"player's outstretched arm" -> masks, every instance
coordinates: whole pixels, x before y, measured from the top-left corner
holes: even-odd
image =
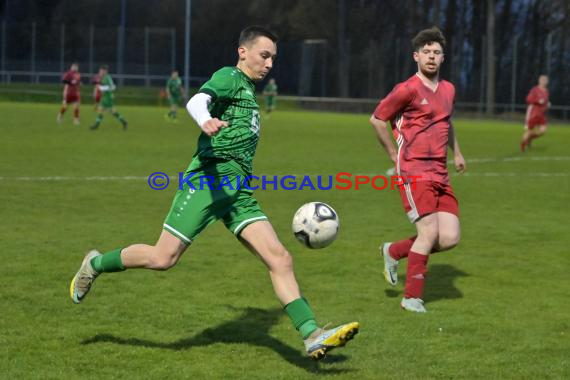
[[[373,114],[370,119],[370,123],[374,128],[378,139],[380,143],[383,147],[394,164],[396,164],[397,158],[397,152],[388,131],[387,123],[384,120],[377,119]]]
[[[62,96],[63,94],[63,102],[66,103],[67,94],[69,85],[66,83],[64,86],[63,92]]]
[[[459,144],[457,139],[453,125],[450,122],[448,142],[448,145],[454,154],[454,164],[457,172],[462,173],[466,172],[466,162],[460,150]]]
[[[198,93],[189,100],[186,106],[188,112],[205,134],[211,137],[215,135],[223,128],[227,127],[228,123],[217,118],[213,118],[208,110],[208,107],[212,99],[210,95],[203,93]]]

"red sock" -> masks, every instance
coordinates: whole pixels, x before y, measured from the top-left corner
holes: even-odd
[[[66,112],[66,108],[62,106],[60,110],[60,114],[62,115]]]
[[[418,236],[413,236],[413,237],[392,243],[389,248],[389,253],[392,258],[396,260],[407,257],[413,244],[417,237]]]
[[[74,117],[78,119],[79,117],[79,109],[75,109],[74,112]]]
[[[408,262],[404,298],[422,298],[425,280],[425,276],[427,273],[427,264],[429,256],[416,253],[417,252],[410,251],[408,257]]]

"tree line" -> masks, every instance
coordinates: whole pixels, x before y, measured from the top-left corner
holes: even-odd
[[[281,88],[296,94],[301,73],[302,45],[304,40],[323,40],[327,42],[321,55],[312,62],[320,79],[326,82],[326,96],[375,97],[384,96],[393,86],[414,73],[410,40],[421,29],[435,25],[441,28],[447,38],[446,61],[442,68],[442,76],[456,85],[459,100],[477,102],[491,99],[498,103],[509,103],[514,94],[515,102],[522,103],[529,88],[534,85],[539,74],[549,74],[551,78],[551,97],[558,105],[570,98],[570,59],[570,1],[563,0],[333,0],[192,0],[192,62],[202,76],[229,62],[208,61],[207,67],[198,63],[213,48],[224,51],[223,56],[230,60],[235,51],[237,34],[243,27],[253,24],[268,26],[278,34],[287,56],[279,57],[276,66],[280,78],[287,84]],[[4,0],[0,5],[0,18],[9,23],[23,23],[35,21],[39,26],[65,24],[116,28],[121,18],[121,0]],[[183,36],[185,0],[125,0],[127,9],[125,23],[130,28],[156,27],[177,29],[177,36]],[[177,60],[183,62],[184,38],[176,38]]]

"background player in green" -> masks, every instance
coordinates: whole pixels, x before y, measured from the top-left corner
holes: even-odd
[[[156,245],[137,244],[111,251],[103,255],[94,250],[86,255],[80,268],[70,284],[70,294],[74,303],[80,303],[89,291],[94,281],[101,273],[122,271],[131,268],[144,268],[164,271],[174,266],[183,253],[204,228],[220,219],[245,247],[261,259],[268,269],[275,293],[304,341],[307,354],[314,359],[322,359],[330,349],[343,346],[358,332],[359,326],[357,322],[348,323],[329,330],[319,328],[310,306],[302,296],[294,274],[292,257],[279,240],[271,224],[254,197],[248,182],[239,180],[252,173],[252,161],[259,137],[259,107],[256,101],[254,81],[261,81],[272,68],[276,52],[276,37],[266,29],[254,26],[244,29],[240,34],[238,51],[239,59],[236,67],[225,67],[214,73],[212,77],[188,103],[187,109],[202,131],[198,141],[198,148],[186,172],[186,180],[176,194],[170,210],[163,225],[163,230]],[[205,177],[210,175],[212,188],[203,185]]]
[[[111,77],[108,73],[108,68],[106,65],[102,65],[99,69],[100,82],[96,85],[98,89],[102,94],[101,100],[97,108],[97,112],[98,114],[95,123],[89,128],[92,130],[96,130],[99,126],[103,118],[103,112],[106,111],[111,112],[111,114],[121,122],[124,130],[126,130],[128,125],[127,122],[119,112],[117,112],[114,106],[114,92],[116,87]]]
[[[268,83],[263,90],[263,95],[265,98],[266,112],[269,114],[275,109],[276,105],[276,98],[278,94],[278,88],[275,79],[271,78]]]
[[[180,78],[177,70],[173,70],[171,75],[166,84],[166,91],[168,100],[170,107],[169,113],[165,117],[167,120],[177,122],[177,109],[180,102],[184,97],[184,90],[182,86],[182,82]]]

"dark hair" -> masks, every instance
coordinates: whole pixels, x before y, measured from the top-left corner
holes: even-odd
[[[434,25],[432,28],[421,30],[412,40],[413,51],[417,51],[427,44],[427,45],[431,45],[433,43],[439,43],[443,49],[445,49],[446,41],[444,36],[439,28]]]
[[[106,64],[102,65],[101,64],[100,69],[107,70],[108,72],[108,65],[104,65]]]
[[[265,37],[269,38],[272,42],[277,43],[278,39],[276,35],[267,29],[263,27],[254,25],[247,27],[241,31],[239,39],[239,46],[249,44],[259,37]]]

